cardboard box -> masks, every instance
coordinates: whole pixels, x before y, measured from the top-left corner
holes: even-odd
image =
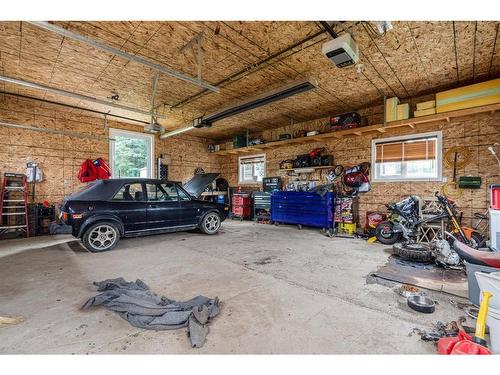
[[[419,111],[415,111],[414,113],[414,117],[419,117],[424,116],[431,115],[436,113],[436,108],[430,108],[428,109]]]
[[[430,100],[432,101],[428,101],[419,103],[416,104],[416,110],[419,111],[425,110],[428,109],[435,108],[436,104],[436,101],[434,100]]]
[[[399,103],[399,99],[396,97],[391,97],[393,98],[388,98],[386,101],[386,122],[396,121],[397,119],[397,107]]]
[[[397,106],[397,120],[402,120],[409,119],[410,115],[410,108],[409,103],[405,103]]]
[[[492,104],[500,103],[500,79],[496,79],[485,82],[442,92],[436,94],[436,112],[439,113],[463,109]]]

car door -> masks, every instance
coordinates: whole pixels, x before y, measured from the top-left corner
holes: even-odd
[[[182,225],[189,225],[198,224],[199,216],[201,212],[200,206],[200,202],[193,198],[185,191],[178,185],[177,188],[180,204],[179,214],[180,218],[179,219]]]
[[[147,218],[146,213],[146,203],[144,196],[143,184],[140,182],[127,182],[129,183],[124,183],[109,203],[109,207],[114,215],[120,218],[124,225],[125,232],[138,231],[145,229],[146,222]]]
[[[159,229],[173,227],[180,225],[179,220],[179,200],[175,184],[171,183],[146,183],[147,201],[147,215],[148,227],[152,229]]]

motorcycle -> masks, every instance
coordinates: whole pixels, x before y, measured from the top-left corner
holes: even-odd
[[[408,251],[416,250],[421,247],[416,240],[418,236],[429,223],[445,220],[447,224],[447,228],[442,228],[450,233],[455,238],[473,248],[477,249],[484,241],[483,235],[471,228],[461,226],[459,222],[455,203],[445,196],[441,195],[436,192],[435,195],[441,210],[438,214],[425,218],[421,218],[419,214],[419,198],[415,196],[411,196],[399,202],[386,205],[390,213],[388,220],[380,223],[376,228],[375,233],[377,240],[383,244],[392,245],[402,240],[405,244]],[[440,233],[441,240],[445,238],[445,233]]]

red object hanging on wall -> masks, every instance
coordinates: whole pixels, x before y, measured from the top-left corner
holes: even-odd
[[[78,180],[83,183],[93,181],[97,179],[109,179],[111,175],[109,167],[101,157],[93,161],[89,159],[85,160],[80,167],[77,176]]]

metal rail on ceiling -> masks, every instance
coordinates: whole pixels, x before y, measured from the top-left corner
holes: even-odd
[[[193,84],[215,92],[220,92],[219,88],[208,83],[200,79],[192,77],[176,71],[163,65],[158,64],[144,58],[134,55],[128,53],[100,42],[98,42],[85,36],[77,34],[63,28],[57,26],[45,21],[24,21],[30,24],[55,33],[65,37],[85,43],[93,47],[120,57],[127,60],[136,62],[152,69],[179,79]]]
[[[105,116],[112,117],[124,120],[136,122],[145,125],[149,124],[150,122],[139,120],[125,116],[113,114],[109,112],[105,112],[91,109],[77,106],[49,100],[21,94],[4,91],[0,91],[0,95],[6,95],[40,102],[43,103],[60,106],[77,110],[88,112]]]
[[[167,118],[163,115],[158,115],[154,112],[146,111],[110,102],[96,98],[85,95],[75,93],[65,90],[59,89],[29,81],[8,77],[4,76],[0,76],[0,81],[1,81],[26,87],[42,90],[56,94],[65,96],[70,97],[81,100],[95,103],[127,111],[149,116],[154,116],[160,118]]]
[[[69,131],[63,131],[52,129],[44,128],[28,125],[23,125],[5,122],[0,122],[0,126],[3,127],[18,129],[34,131],[43,132],[53,134],[73,137],[82,138],[95,139],[106,140],[110,140],[114,141],[114,139],[107,136],[95,135]]]

